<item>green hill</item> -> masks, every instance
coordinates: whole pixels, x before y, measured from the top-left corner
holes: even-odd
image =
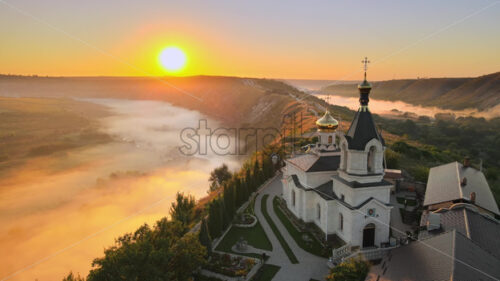
[[[374,99],[387,100],[398,100],[417,105],[430,106],[459,110],[469,108],[476,108],[482,111],[494,107],[500,103],[500,72],[473,78],[441,78],[419,79],[390,80],[386,81],[372,82],[373,88],[371,95]],[[327,86],[320,90],[321,93],[327,93],[336,95],[358,97],[357,89],[351,85],[341,84]]]

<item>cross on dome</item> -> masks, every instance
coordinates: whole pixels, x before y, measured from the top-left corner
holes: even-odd
[[[366,74],[368,66],[368,63],[370,63],[370,60],[369,62],[366,56],[364,59],[365,60],[360,61],[364,64],[364,80],[366,80]]]

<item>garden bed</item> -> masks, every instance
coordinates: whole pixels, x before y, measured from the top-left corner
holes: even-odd
[[[243,213],[243,214],[237,216],[237,218],[234,223],[234,226],[242,228],[249,228],[254,227],[257,223],[257,218],[253,215],[247,213]]]
[[[308,252],[315,255],[323,257],[330,257],[331,251],[328,247],[324,247],[312,234],[306,231],[299,231],[292,223],[286,215],[281,209],[278,197],[274,197],[273,204],[274,210],[276,214],[282,223],[298,245],[303,249]]]
[[[255,226],[248,228],[244,228],[233,226],[223,238],[217,246],[215,250],[228,253],[232,253],[251,257],[260,258],[262,253],[237,253],[232,250],[232,247],[238,242],[241,237],[247,241],[248,245],[251,245],[252,247],[268,251],[272,251],[272,245],[262,227],[257,220]]]
[[[210,258],[209,262],[201,268],[209,271],[231,277],[246,277],[247,275],[257,263],[258,261],[252,258],[245,258],[237,256],[232,256],[229,254],[225,254],[213,253]]]

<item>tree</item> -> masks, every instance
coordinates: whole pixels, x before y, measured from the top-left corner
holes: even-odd
[[[223,196],[225,211],[230,220],[234,217],[235,211],[235,203],[234,188],[231,184],[231,182],[224,185]]]
[[[197,269],[199,266],[205,262],[205,257],[207,252],[205,248],[201,245],[197,237],[193,233],[189,233],[185,235],[173,246],[172,251],[174,254],[170,263],[169,264],[169,268],[171,268],[174,276],[173,280],[181,281],[185,281],[190,280],[190,275],[191,277],[193,271]]]
[[[337,266],[331,269],[330,274],[326,278],[327,281],[364,281],[369,271],[370,266],[368,262],[364,260],[360,259],[350,259],[343,262]]]
[[[170,213],[172,220],[178,221],[187,229],[188,227],[194,219],[194,209],[196,205],[195,198],[191,195],[184,195],[183,193],[177,192],[176,197],[176,201],[171,204]]]
[[[104,257],[95,259],[92,264],[93,267],[88,276],[86,281],[118,281],[129,280],[160,281],[175,280],[182,281],[187,280],[192,271],[203,263],[206,252],[205,248],[201,245],[196,236],[189,234],[184,235],[184,227],[179,221],[169,221],[165,218],[156,223],[155,227],[151,228],[147,225],[143,225],[133,233],[128,233],[116,240],[115,245],[105,250]]]
[[[248,180],[241,183],[239,192],[241,195],[241,201],[239,205],[240,206],[246,201],[251,193],[248,182]]]
[[[210,188],[212,192],[213,191],[221,187],[224,183],[230,179],[232,175],[228,168],[227,164],[222,164],[220,167],[216,168],[211,172],[209,180],[210,184]]]
[[[251,192],[256,189],[255,186],[255,181],[253,177],[252,176],[251,172],[250,167],[246,167],[245,172],[245,181],[247,189],[251,191]]]
[[[271,156],[266,155],[263,160],[262,167],[263,174],[264,180],[266,180],[274,176],[274,166],[272,162]]]
[[[263,182],[260,166],[260,164],[258,159],[257,157],[254,161],[253,169],[252,173],[254,181],[254,186],[252,186],[251,192],[255,191]]]
[[[386,149],[385,153],[385,157],[386,165],[388,169],[395,169],[399,168],[399,164],[400,154],[390,149]]]
[[[214,199],[209,205],[208,225],[210,236],[213,238],[219,237],[221,234],[223,226],[223,223],[220,208],[219,199]]]
[[[245,195],[242,191],[242,185],[244,185],[246,180],[245,178],[241,179],[239,178],[235,178],[234,181],[235,200],[235,209],[236,209],[242,205],[246,198],[244,197]]]
[[[74,276],[73,272],[71,272],[61,281],[85,281],[85,278],[82,278],[79,274],[75,275]]]
[[[230,224],[232,220],[232,219],[226,211],[225,203],[222,197],[219,201],[218,199],[219,209],[220,215],[222,219],[222,230],[225,230]]]
[[[209,233],[207,221],[204,217],[201,222],[199,235],[199,239],[201,244],[206,247],[208,256],[210,256],[212,253],[212,241]]]

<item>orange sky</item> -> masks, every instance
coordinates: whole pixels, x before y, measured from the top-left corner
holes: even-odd
[[[291,1],[283,4],[260,1],[249,3],[225,1],[184,1],[180,4],[154,0],[128,3],[117,1],[69,1],[55,0],[43,1],[25,0],[11,1],[0,3],[0,35],[2,39],[0,46],[0,73],[75,76],[107,75],[112,76],[142,76],[167,74],[157,63],[157,55],[164,46],[175,45],[185,50],[190,62],[180,75],[223,75],[280,78],[335,79],[356,80],[361,78],[361,59],[367,55],[372,61],[369,76],[373,80],[399,78],[458,76],[475,76],[498,71],[500,64],[500,36],[493,36],[492,28],[499,26],[500,5],[485,0],[475,1],[420,1],[416,3],[353,1],[346,2],[318,1],[314,5],[301,1]]]

